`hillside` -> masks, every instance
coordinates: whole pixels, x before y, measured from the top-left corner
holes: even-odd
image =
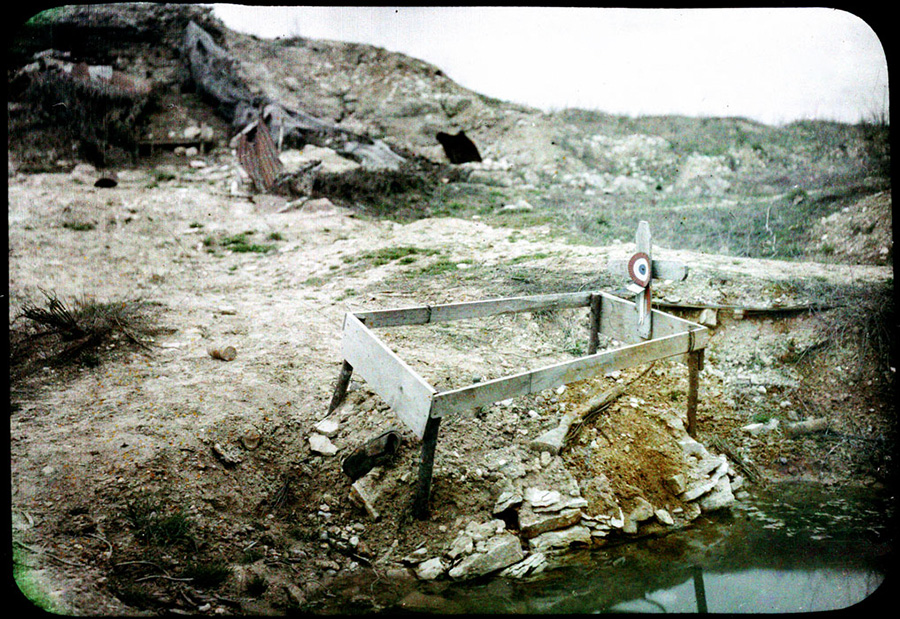
[[[438,594],[454,582],[492,574],[513,579],[546,570],[567,547],[605,546],[688,527],[698,517],[712,518],[757,485],[795,479],[892,488],[895,442],[891,191],[886,126],[804,122],[774,128],[742,119],[630,118],[574,109],[547,114],[468,91],[420,60],[362,45],[297,38],[269,42],[228,31],[199,6],[109,5],[44,14],[13,40],[9,57],[9,255],[12,525],[17,582],[40,606],[68,614],[278,614],[290,611],[449,610]],[[695,441],[686,432],[687,369],[672,359],[493,404],[443,422],[436,457],[430,519],[410,515],[420,444],[364,380],[353,379],[346,403],[329,416],[327,408],[341,365],[341,331],[344,312],[584,290],[622,291],[607,263],[630,255],[638,220],[650,222],[655,255],[689,265],[687,280],[654,284],[658,307],[709,327]],[[588,310],[579,308],[383,330],[385,342],[437,389],[450,389],[584,356],[588,338]],[[310,133],[278,152],[281,163],[295,173],[289,191],[259,191],[238,161],[234,127],[185,75],[184,31],[193,20],[232,56],[239,79],[254,93],[354,135],[381,141],[405,160],[396,169],[370,169],[331,134]],[[593,397],[616,386],[628,389],[558,453],[533,448],[535,440]],[[355,484],[341,470],[342,459],[390,428],[402,437],[397,453]],[[434,135],[463,131],[476,143],[483,161],[452,165]],[[69,81],[80,62],[86,75],[118,75],[118,86]],[[682,483],[728,486],[726,492],[686,496]],[[115,102],[98,113],[87,101]]]

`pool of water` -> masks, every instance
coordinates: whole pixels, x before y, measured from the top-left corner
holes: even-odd
[[[806,484],[776,484],[742,499],[729,511],[710,519],[703,517],[689,528],[660,537],[579,552],[562,558],[555,567],[525,581],[494,578],[476,582],[430,585],[431,610],[438,612],[483,613],[713,612],[718,613],[775,613],[825,611],[846,608],[867,599],[883,584],[892,554],[894,501],[888,493],[856,488],[828,488]]]

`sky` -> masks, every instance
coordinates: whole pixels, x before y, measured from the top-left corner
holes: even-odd
[[[848,122],[888,119],[888,66],[884,49],[875,31],[861,18],[841,10],[825,8],[623,9],[564,7],[490,7],[248,6],[216,4],[216,14],[230,29],[267,38],[294,36],[366,43],[418,58],[435,65],[458,84],[485,95],[546,110],[574,107],[624,115],[679,114],[694,116],[740,116],[775,125],[803,119],[821,119]]]

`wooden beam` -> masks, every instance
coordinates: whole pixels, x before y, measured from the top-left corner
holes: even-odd
[[[683,332],[596,354],[538,369],[461,388],[433,394],[430,417],[442,417],[452,413],[490,404],[503,399],[525,395],[603,374],[675,355],[682,355],[705,345],[705,329],[701,326],[699,331]]]
[[[621,342],[629,344],[646,341],[640,337],[637,331],[637,313],[635,309],[635,303],[607,293],[601,292],[603,298],[602,309],[600,316],[600,331],[605,335]],[[694,348],[705,347],[708,337],[708,330],[700,324],[676,317],[658,310],[652,310],[653,317],[651,337],[655,339],[687,331],[696,331],[697,338],[702,338],[702,344]]]
[[[397,416],[421,439],[424,434],[435,390],[381,341],[351,312],[345,315],[342,343],[342,353],[345,360],[394,411]]]
[[[480,318],[505,313],[513,313],[586,307],[590,304],[591,292],[579,292],[556,294],[502,298],[489,300],[425,306],[415,306],[406,308],[355,312],[355,316],[364,321],[369,328],[375,328],[396,326],[419,325],[463,319]]]
[[[677,281],[682,281],[687,278],[689,271],[689,267],[679,261],[653,259],[651,271],[653,279],[659,279]],[[608,262],[608,270],[613,274],[628,278],[628,260],[615,259]]]

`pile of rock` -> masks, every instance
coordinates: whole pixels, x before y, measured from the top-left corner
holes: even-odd
[[[613,539],[666,529],[691,522],[702,513],[729,507],[736,500],[733,493],[744,481],[734,471],[725,455],[714,455],[678,426],[679,443],[687,465],[682,472],[662,481],[675,500],[666,505],[655,505],[641,495],[622,503],[613,498],[603,510],[590,504],[558,453],[542,450],[538,457],[531,457],[525,447],[509,447],[484,455],[488,462],[486,476],[497,480],[490,520],[469,522],[453,536],[434,541],[446,546],[436,551],[423,546],[401,560],[419,579],[430,580],[446,577],[457,580],[474,578],[495,572],[511,577],[523,577],[544,569],[550,557],[572,548],[601,545]],[[377,467],[351,485],[350,499],[377,522],[388,507],[380,503],[394,477]],[[328,435],[334,436],[338,425],[326,419],[316,426],[310,437],[311,450],[323,456],[334,455]]]

